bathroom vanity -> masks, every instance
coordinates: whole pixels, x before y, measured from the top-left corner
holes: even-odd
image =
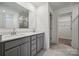
[[[32,15],[34,15],[32,11],[27,8],[25,8],[19,4],[15,2],[11,2],[9,3],[5,2],[3,3],[4,2],[0,3],[0,56],[32,56],[36,55],[41,51],[44,49],[44,34],[43,32],[37,33],[38,31],[36,29],[36,25],[37,25],[35,17],[32,17]]]
[[[0,56],[34,56],[38,54],[38,53],[44,49],[44,33],[34,33],[36,34],[32,34],[26,35],[28,34],[15,35],[11,36],[7,36],[4,38],[0,38],[0,39],[4,39],[2,40],[0,40]],[[0,37],[1,37],[1,36],[0,35]]]

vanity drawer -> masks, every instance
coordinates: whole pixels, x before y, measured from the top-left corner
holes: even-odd
[[[20,44],[21,43],[20,40],[16,40],[14,41],[6,42],[5,45],[5,50],[16,46]]]
[[[36,35],[32,35],[34,36],[31,36],[31,40],[36,40]]]
[[[16,38],[14,41],[10,41],[5,43],[5,50],[19,45],[24,43],[29,42],[30,38],[28,37],[24,38],[26,37],[22,38],[18,38],[18,41]]]
[[[21,41],[20,43],[30,42],[30,37],[23,37],[25,38],[21,38],[20,42]]]

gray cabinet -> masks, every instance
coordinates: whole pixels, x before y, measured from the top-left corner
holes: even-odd
[[[20,55],[23,56],[30,56],[30,37],[26,37],[23,41],[24,41],[24,45],[23,43],[20,47]]]
[[[30,42],[26,42],[28,43],[25,43],[19,46],[13,48],[6,51],[5,52],[5,56],[30,56]]]
[[[44,34],[42,33],[43,34],[38,34],[37,37],[37,52],[40,52],[44,47]]]
[[[41,33],[37,34],[25,37],[19,38],[13,40],[5,41],[1,43],[0,44],[0,56],[34,56],[38,54],[36,53],[38,53],[43,49],[44,45],[44,33]]]
[[[36,35],[32,35],[34,36],[31,36],[31,56],[37,55],[36,54]]]
[[[38,53],[41,49],[41,38],[40,40],[41,36],[39,34],[37,37],[37,51]]]
[[[3,48],[3,44],[1,42],[0,44],[0,56],[2,56]]]
[[[20,46],[20,55],[23,56],[30,56],[30,42],[29,42],[27,43],[26,43]]]
[[[40,44],[42,50],[44,47],[44,33],[42,33],[40,39]]]
[[[29,56],[30,54],[30,37],[22,37],[24,38],[20,38],[12,41],[6,42],[4,43],[5,47],[5,50],[4,48],[5,52],[4,55],[7,56]]]
[[[5,51],[5,56],[19,56],[19,47],[15,47],[17,48],[13,48],[7,51]]]
[[[36,54],[36,49],[34,49],[33,51],[32,49],[31,56],[35,56]]]

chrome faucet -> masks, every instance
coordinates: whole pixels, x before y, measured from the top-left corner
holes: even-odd
[[[17,29],[13,28],[13,32],[11,32],[11,35],[15,35],[16,33],[15,29],[16,30]]]

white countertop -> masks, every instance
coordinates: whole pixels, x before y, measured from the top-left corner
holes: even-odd
[[[17,38],[25,37],[26,36],[30,36],[35,34],[44,33],[42,32],[28,32],[26,33],[22,33],[14,35],[2,35],[2,40],[1,38],[0,42],[8,41],[9,40],[13,40]]]

